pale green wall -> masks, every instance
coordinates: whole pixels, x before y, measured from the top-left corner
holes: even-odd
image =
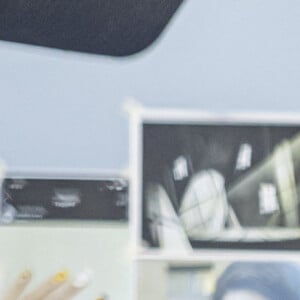
[[[0,227],[0,275],[2,278],[2,288],[11,282],[23,268],[32,268],[34,275],[34,280],[32,286],[58,270],[66,268],[72,272],[77,272],[86,267],[92,268],[95,273],[95,278],[89,288],[84,291],[77,299],[85,300],[96,299],[97,295],[102,291],[107,292],[110,296],[109,300],[124,300],[131,299],[130,294],[130,278],[131,267],[129,259],[128,242],[128,229],[125,224],[105,224],[101,223],[100,225],[89,223],[54,223],[43,225],[36,223],[36,225],[31,224],[22,226],[17,225],[6,227]]]

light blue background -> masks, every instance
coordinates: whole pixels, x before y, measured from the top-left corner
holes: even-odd
[[[294,0],[187,0],[156,44],[140,54],[126,59],[121,59],[68,52],[0,42],[0,154],[10,168],[93,168],[116,169],[128,167],[128,119],[121,107],[126,96],[135,96],[144,106],[196,108],[222,111],[229,110],[255,110],[298,111],[300,91],[300,1]]]

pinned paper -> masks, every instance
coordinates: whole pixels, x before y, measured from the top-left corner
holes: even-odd
[[[259,192],[259,206],[260,214],[264,215],[267,214],[271,214],[279,210],[279,205],[276,188],[274,184],[268,183],[263,183],[260,185]]]
[[[252,147],[250,144],[246,143],[242,144],[241,143],[239,150],[237,158],[236,166],[236,170],[244,170],[250,167],[251,166],[252,156]]]
[[[174,161],[173,166],[173,174],[174,180],[178,181],[182,180],[187,177],[188,177],[188,164],[186,159],[184,156],[180,156]]]

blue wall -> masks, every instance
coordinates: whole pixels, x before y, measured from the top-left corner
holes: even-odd
[[[187,0],[159,40],[150,48],[138,55],[123,59],[81,54],[1,42],[0,47],[0,154],[10,168],[93,168],[116,169],[128,167],[128,118],[122,110],[122,104],[127,96],[133,96],[146,106],[196,108],[222,111],[229,110],[254,110],[299,111],[300,81],[300,1],[294,0]]]

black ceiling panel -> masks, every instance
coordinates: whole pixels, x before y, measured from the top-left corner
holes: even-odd
[[[137,53],[153,43],[165,27],[183,0],[0,0],[0,39],[3,40],[57,48],[62,49],[108,55],[115,56],[125,56]]]

